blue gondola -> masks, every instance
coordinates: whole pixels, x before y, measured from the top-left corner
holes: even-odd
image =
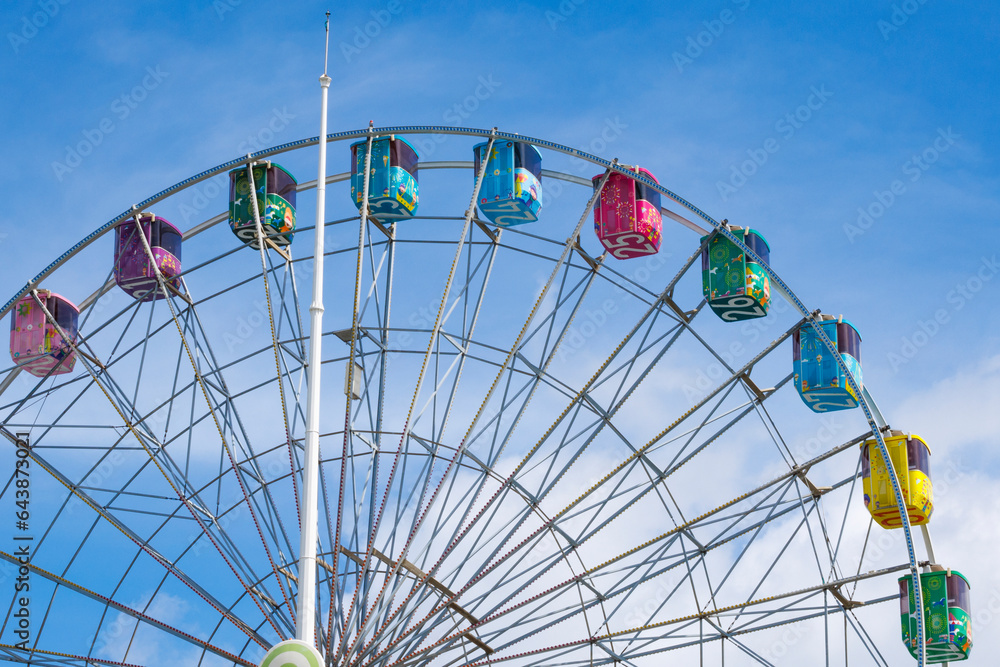
[[[527,143],[508,141],[495,141],[487,162],[486,171],[479,195],[479,208],[485,217],[498,226],[509,226],[537,221],[542,204],[541,169],[541,156],[535,147]],[[479,173],[488,142],[474,146],[475,174]]]
[[[419,156],[414,149],[405,139],[391,136],[372,140],[369,183],[369,212],[374,218],[391,220],[411,218],[416,212],[419,198],[418,171]],[[362,177],[367,149],[367,139],[351,145],[352,159],[351,194],[353,203],[360,210],[364,195],[364,182]]]
[[[831,354],[811,324],[807,322],[792,334],[794,378],[795,386],[803,400],[813,411],[821,413],[858,407],[860,399],[851,386],[844,371]],[[828,315],[820,315],[816,324],[832,340],[860,391],[862,387],[861,338],[854,326],[842,317],[838,318]]]

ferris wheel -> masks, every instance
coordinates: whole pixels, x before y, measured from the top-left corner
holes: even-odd
[[[885,424],[861,378],[860,334],[848,320],[807,309],[772,269],[790,249],[768,247],[765,223],[720,223],[665,187],[649,171],[547,141],[496,130],[404,126],[326,134],[334,168],[315,181],[298,182],[290,165],[311,160],[318,137],[247,155],[198,174],[130,208],[76,244],[7,302],[0,314],[11,319],[12,365],[0,371],[0,408],[10,470],[0,501],[13,537],[0,552],[3,598],[9,601],[0,640],[0,660],[43,665],[341,665],[345,666],[899,664],[908,647],[920,663],[963,659],[970,651],[968,581],[936,564],[926,525],[933,507],[925,442]],[[161,217],[195,188],[228,175],[229,207],[184,229]],[[307,433],[309,412],[318,415],[318,521],[308,529]],[[310,309],[324,308],[320,362],[310,365]],[[316,566],[302,570],[300,536],[314,529]],[[892,549],[872,549],[882,526],[898,528]],[[910,523],[923,525],[927,556],[918,555]],[[322,272],[323,299],[310,301],[309,283]],[[306,650],[292,641],[303,624],[310,632]],[[323,386],[317,409],[309,407],[308,389]],[[310,251],[320,228],[322,265]],[[305,222],[325,206],[320,226]]]

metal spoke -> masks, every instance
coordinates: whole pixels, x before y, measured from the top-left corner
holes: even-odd
[[[35,377],[16,364],[0,369],[2,435],[15,447],[29,435],[41,502],[30,571],[39,585],[36,647],[0,646],[0,660],[28,664],[75,665],[144,663],[135,647],[149,633],[182,647],[196,663],[258,664],[263,651],[310,623],[317,648],[336,667],[535,665],[572,667],[718,659],[773,664],[761,641],[795,622],[810,632],[803,654],[851,655],[851,663],[885,665],[884,638],[871,635],[854,608],[896,599],[895,575],[917,567],[907,528],[908,564],[864,572],[870,542],[857,518],[858,444],[887,426],[868,392],[846,428],[860,436],[815,448],[787,366],[788,337],[816,319],[767,265],[772,294],[793,306],[742,326],[719,321],[700,291],[700,258],[715,234],[739,244],[731,229],[633,168],[551,142],[490,129],[370,126],[298,141],[237,158],[166,189],[115,217],[54,261],[0,309],[2,317],[25,295],[41,306],[36,289],[57,289],[63,274],[93,275],[71,345],[76,370]],[[276,244],[253,197],[254,254],[225,230],[228,213],[212,215],[183,234],[188,262],[168,283],[139,224],[135,232],[155,279],[146,294],[123,296],[97,242],[116,227],[208,178],[246,171],[255,192],[253,165],[318,144],[367,146],[363,174],[372,174],[374,141],[414,134],[465,137],[494,148],[524,142],[545,151],[545,214],[533,224],[497,225],[486,215],[487,161],[421,161],[420,213],[400,219],[378,213],[394,193],[365,183],[359,198],[331,197],[331,217],[294,229],[297,238],[314,233],[317,250],[334,268],[325,282],[332,324],[303,327],[301,286],[317,257]],[[682,246],[672,229],[659,255],[622,262],[584,231],[609,180],[623,175],[664,196],[663,218],[705,238]],[[315,559],[302,543],[307,452],[319,452],[317,523]],[[320,180],[298,185],[298,218],[331,187],[343,190],[352,173],[319,174]],[[85,612],[87,641],[55,643],[65,616]],[[176,600],[204,613],[197,631],[159,608]],[[332,380],[319,406],[327,432],[318,433],[305,392]],[[90,574],[99,550],[109,548],[106,582]],[[116,626],[125,628],[113,651],[98,639]],[[469,200],[441,204],[442,184]],[[309,359],[307,339],[333,343]],[[326,415],[342,410],[344,427],[326,425]],[[10,551],[0,553],[0,569],[18,562]],[[13,475],[0,498],[14,498]]]

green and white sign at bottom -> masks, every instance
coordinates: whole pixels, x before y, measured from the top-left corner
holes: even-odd
[[[324,666],[324,660],[315,648],[303,642],[294,639],[284,641],[273,646],[264,657],[260,667],[320,667]]]

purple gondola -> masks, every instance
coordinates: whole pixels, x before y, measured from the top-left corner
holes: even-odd
[[[116,229],[114,274],[117,285],[134,298],[143,301],[165,298],[165,294],[158,284],[153,263],[151,263],[144,244],[139,236],[139,229],[144,234],[155,262],[170,288],[178,289],[178,281],[174,279],[181,271],[181,248],[182,236],[179,230],[167,221],[152,214],[143,214],[120,224]]]

